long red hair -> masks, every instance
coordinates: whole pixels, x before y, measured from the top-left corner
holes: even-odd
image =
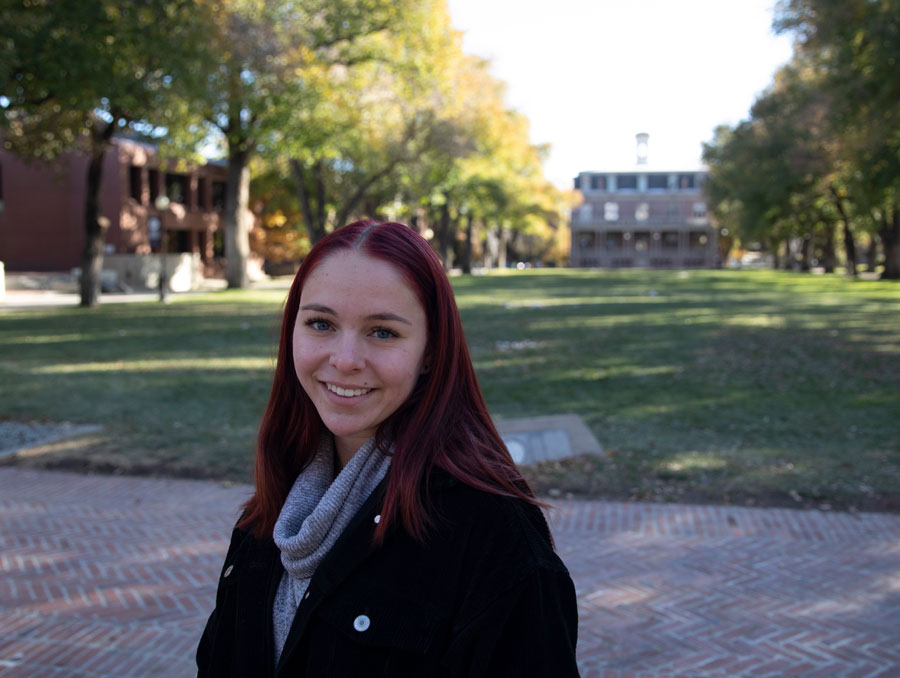
[[[286,300],[272,390],[259,430],[255,471],[255,494],[247,503],[239,527],[252,527],[257,536],[269,536],[296,477],[312,460],[325,427],[295,375],[292,340],[303,283],[322,260],[337,250],[352,249],[392,264],[405,276],[424,308],[428,326],[428,371],[421,375],[408,399],[380,425],[375,438],[383,450],[392,450],[392,458],[376,540],[381,541],[392,526],[399,525],[416,538],[423,539],[431,522],[427,504],[427,477],[433,468],[441,468],[463,483],[491,493],[517,497],[540,505],[515,465],[489,415],[473,367],[452,289],[437,255],[420,235],[402,223],[358,221],[328,235],[311,250],[295,277]]]

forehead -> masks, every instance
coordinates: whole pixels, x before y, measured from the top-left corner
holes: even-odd
[[[324,257],[310,273],[304,283],[299,304],[328,302],[350,308],[365,307],[375,304],[380,307],[389,306],[415,307],[420,313],[425,314],[415,288],[406,277],[402,269],[391,263],[355,250],[340,250]]]

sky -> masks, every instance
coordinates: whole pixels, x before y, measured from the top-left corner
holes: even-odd
[[[630,169],[636,164],[636,133],[649,133],[649,165],[663,170],[699,167],[703,141],[709,141],[717,124],[733,125],[746,118],[755,97],[771,84],[775,71],[792,56],[790,36],[775,36],[771,29],[773,0],[448,0],[452,24],[464,33],[463,48],[467,52],[491,59],[491,73],[508,84],[507,104],[530,118],[532,143],[551,143],[551,154],[545,166],[546,176],[560,188],[571,188],[573,179],[580,171]]]

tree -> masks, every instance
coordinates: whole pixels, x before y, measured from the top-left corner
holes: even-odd
[[[885,255],[883,278],[900,279],[900,106],[900,69],[900,0],[783,0],[777,6],[775,29],[793,33],[796,39],[793,60],[776,75],[774,84],[754,103],[750,119],[731,129],[719,128],[713,141],[705,147],[705,157],[711,166],[710,197],[716,219],[730,227],[737,227],[742,236],[775,242],[786,237],[796,239],[803,262],[813,250],[830,271],[836,255],[835,235],[840,224],[848,274],[856,275],[855,230],[877,235]]]
[[[796,39],[795,50],[817,69],[822,87],[832,94],[829,116],[835,130],[846,140],[844,157],[853,169],[855,181],[848,182],[847,195],[871,221],[882,242],[885,258],[884,278],[900,280],[900,131],[900,43],[900,0],[782,0],[777,7],[775,26],[777,30],[793,33]]]
[[[415,7],[413,0],[278,0],[228,0],[220,4],[211,40],[212,50],[219,61],[206,74],[204,121],[221,133],[226,149],[229,177],[225,205],[225,249],[227,264],[226,276],[230,287],[244,287],[247,283],[246,263],[249,254],[248,221],[250,161],[254,154],[275,148],[284,138],[283,132],[298,108],[305,111],[313,110],[318,97],[314,75],[335,66],[348,66],[377,58],[389,41],[387,36]]]
[[[470,270],[476,230],[480,229],[488,240],[493,260],[504,266],[507,245],[511,235],[558,214],[553,208],[559,201],[558,191],[544,178],[542,166],[544,149],[530,143],[527,118],[505,106],[505,85],[490,74],[488,61],[459,53],[457,58],[448,64],[451,86],[435,108],[434,128],[440,132],[429,136],[430,142],[407,172],[403,187],[406,203],[424,209],[436,230],[437,248],[447,267],[452,265],[459,231],[464,234],[460,259],[463,271]]]
[[[821,87],[820,77],[803,59],[796,57],[776,74],[775,82],[753,105],[750,118],[732,129],[720,127],[713,142],[705,145],[704,155],[712,170],[708,190],[716,221],[746,240],[766,241],[776,249],[779,241],[794,238],[799,245],[796,252],[801,270],[808,270],[814,246],[819,248],[819,258],[827,271],[833,270],[835,259],[834,235],[839,217],[848,213],[846,187],[848,179],[846,163],[842,159],[844,144],[830,120],[831,95]],[[855,273],[855,249],[849,219],[844,219],[844,239],[849,271]]]
[[[279,147],[289,156],[291,172],[311,242],[316,242],[330,231],[361,215],[375,216],[380,207],[396,202],[402,167],[416,160],[443,134],[435,104],[445,98],[449,87],[446,64],[459,49],[458,35],[452,30],[444,0],[417,3],[417,8],[403,19],[408,28],[397,26],[378,58],[346,65],[325,64],[307,70],[308,96],[292,108],[292,116],[281,131]]]
[[[435,226],[439,250],[449,265],[461,222],[466,223],[468,253],[478,228],[491,220],[505,237],[543,209],[550,187],[541,170],[541,150],[528,142],[527,119],[503,106],[503,85],[488,73],[486,62],[462,54],[460,35],[452,29],[444,0],[411,3],[403,12],[393,14],[389,27],[341,43],[341,52],[306,50],[302,56],[285,58],[293,70],[278,76],[246,75],[252,97],[269,91],[269,102],[262,117],[246,113],[245,131],[251,135],[253,153],[278,171],[287,166],[295,188],[296,205],[310,242],[315,243],[331,230],[361,216],[403,218],[422,227],[427,222]],[[221,117],[220,129],[225,133],[239,128]],[[271,69],[271,59],[257,59]],[[289,44],[302,44],[294,34]],[[227,141],[231,149],[240,141]],[[245,110],[257,110],[250,103]]]
[[[4,0],[0,6],[0,20],[6,37],[0,42],[0,100],[5,147],[28,158],[49,161],[68,151],[86,152],[89,160],[84,208],[85,242],[83,250],[80,285],[82,307],[95,306],[99,300],[99,275],[102,268],[103,247],[109,219],[100,214],[99,196],[103,156],[111,148],[113,135],[131,129],[152,130],[161,125],[176,124],[183,107],[178,101],[195,84],[204,56],[200,31],[206,11],[205,3],[167,0],[143,0],[125,3],[108,0],[83,0],[79,2],[22,1]]]

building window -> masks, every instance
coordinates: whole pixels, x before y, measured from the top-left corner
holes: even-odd
[[[619,208],[618,203],[612,202],[606,202],[604,205],[604,221],[614,221],[618,220],[619,216]]]
[[[150,169],[148,174],[150,201],[151,205],[155,204],[156,199],[159,195],[159,171],[156,169]]]
[[[171,173],[167,173],[165,177],[166,191],[166,195],[171,202],[187,204],[188,198],[188,178],[186,175]]]
[[[599,175],[592,175],[590,178],[590,186],[592,190],[596,190],[605,191],[607,188],[606,177]]]
[[[577,221],[582,222],[587,222],[591,221],[592,217],[592,205],[589,203],[585,203],[577,208]]]
[[[636,251],[643,252],[647,251],[649,249],[650,241],[650,232],[636,232],[634,235],[634,246]]]
[[[647,178],[649,190],[666,190],[668,187],[668,175],[664,174],[649,174]]]
[[[649,217],[649,204],[645,202],[637,204],[635,211],[635,219],[640,222],[646,221]]]
[[[182,229],[174,231],[171,231],[170,234],[175,236],[174,238],[174,252],[181,253],[188,253],[192,252],[191,239],[191,231]],[[169,252],[173,251],[171,248]]]
[[[698,249],[705,248],[708,242],[708,237],[705,231],[691,231],[689,235],[689,246],[693,249]]]
[[[198,195],[197,193],[198,208],[201,210],[209,210],[209,179],[205,177],[198,177],[197,187]]]
[[[578,190],[579,188],[580,190],[580,176],[574,178],[574,189]]]
[[[226,183],[221,181],[212,181],[212,208],[216,210],[223,210],[225,207]]]
[[[670,218],[675,218],[679,217],[679,208],[677,204],[672,203],[667,205],[667,216]]]
[[[617,190],[623,190],[628,191],[637,189],[637,174],[621,174],[616,176],[616,184]]]
[[[213,256],[216,258],[220,258],[224,257],[225,252],[223,231],[219,230],[213,231]]]
[[[707,208],[706,203],[702,202],[695,202],[693,205],[693,216],[697,218],[705,218],[707,214]]]
[[[605,244],[607,250],[613,251],[620,250],[623,244],[623,232],[607,232]]]
[[[663,232],[661,236],[662,244],[662,249],[678,249],[679,243],[679,235],[677,232],[669,231],[667,232]]]
[[[578,235],[578,244],[581,249],[594,249],[596,244],[596,234],[593,232],[580,232]]]
[[[142,204],[143,187],[142,182],[142,167],[132,165],[129,169],[129,196],[140,204]]]
[[[696,185],[695,178],[695,174],[679,174],[678,177],[678,186],[680,190],[687,190],[694,189]]]

